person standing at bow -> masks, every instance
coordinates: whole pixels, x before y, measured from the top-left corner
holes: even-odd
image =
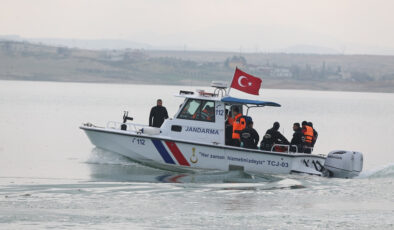
[[[157,105],[153,107],[152,108],[150,112],[149,121],[149,126],[157,127],[160,128],[164,121],[164,120],[168,118],[168,113],[165,107],[163,106],[162,105],[162,100],[160,99],[157,100]]]

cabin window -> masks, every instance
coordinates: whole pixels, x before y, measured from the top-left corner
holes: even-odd
[[[215,122],[215,105],[214,101],[210,101],[194,99],[191,99],[187,101],[187,102],[182,109],[182,110],[179,115],[178,118],[182,119],[195,120],[211,122]]]
[[[198,108],[199,108],[201,104],[201,100],[196,100],[192,99],[194,100],[188,100],[187,102],[182,109],[181,113],[179,114],[178,118],[185,119],[195,119],[197,115]]]
[[[204,121],[216,122],[215,121],[215,109],[214,102],[212,101],[205,101],[205,102],[201,108],[200,119]]]

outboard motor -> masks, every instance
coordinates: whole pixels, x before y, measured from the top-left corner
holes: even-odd
[[[328,154],[324,164],[325,173],[330,177],[347,178],[351,178],[359,175],[362,170],[363,164],[363,155],[359,152],[351,151],[335,150],[337,151],[332,151]]]

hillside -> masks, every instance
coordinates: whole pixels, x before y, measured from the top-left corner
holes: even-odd
[[[34,44],[23,42],[0,41],[0,79],[9,80],[52,81],[87,82],[163,84],[198,85],[206,85],[213,80],[231,81],[235,66],[236,66],[263,79],[263,88],[284,88],[330,90],[364,91],[383,92],[394,92],[394,56],[358,55],[325,55],[303,54],[265,53],[248,53],[242,54],[222,52],[172,51],[133,50],[106,50],[98,51],[46,46],[41,44]]]

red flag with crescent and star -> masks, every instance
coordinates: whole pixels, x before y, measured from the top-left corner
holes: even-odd
[[[259,95],[259,90],[261,86],[262,80],[259,78],[253,76],[244,72],[237,68],[236,68],[232,82],[230,87],[233,88],[237,89],[246,93],[252,94],[255,95]]]

